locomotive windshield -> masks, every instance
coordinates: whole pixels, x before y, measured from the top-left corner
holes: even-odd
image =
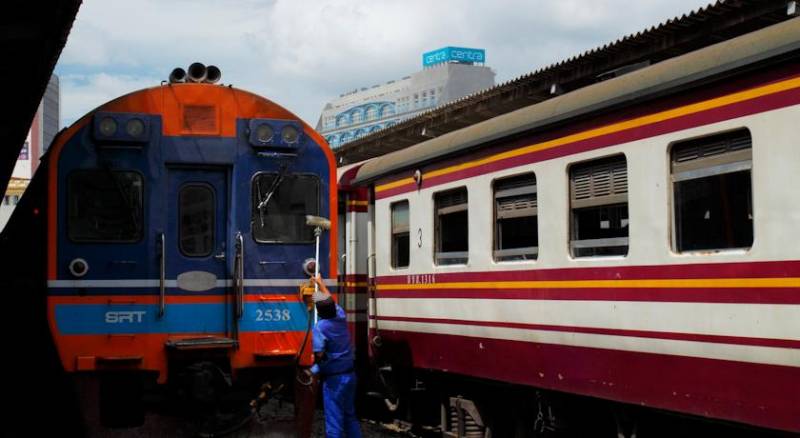
[[[74,172],[68,176],[68,235],[71,240],[77,242],[135,242],[142,238],[142,214],[143,178],[139,173],[128,171],[99,170],[82,170]]]
[[[210,186],[201,184],[190,184],[181,188],[179,195],[179,247],[183,254],[192,257],[200,257],[210,255],[214,247],[214,231],[215,205],[214,192]]]
[[[256,176],[253,182],[251,216],[251,221],[254,239],[259,242],[303,243],[314,241],[313,228],[306,226],[305,215],[319,215],[319,179],[316,175],[263,173]]]

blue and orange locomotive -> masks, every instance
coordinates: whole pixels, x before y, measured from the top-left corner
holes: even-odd
[[[25,273],[30,294],[46,296],[47,324],[64,372],[100,377],[101,412],[111,419],[125,414],[148,381],[186,387],[181,393],[210,394],[217,388],[245,380],[256,383],[311,366],[310,304],[299,288],[315,267],[315,231],[306,224],[306,215],[329,217],[334,221],[319,243],[319,270],[333,287],[336,276],[336,175],[334,158],[326,143],[314,130],[284,108],[260,96],[217,83],[220,70],[195,63],[187,72],[176,68],[168,83],[122,96],[97,108],[57,135],[3,236],[4,248],[30,248],[43,259],[40,272]]]

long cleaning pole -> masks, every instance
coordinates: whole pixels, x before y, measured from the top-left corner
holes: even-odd
[[[320,241],[320,237],[322,232],[322,228],[320,226],[316,226],[314,232],[316,240],[315,257],[314,262],[315,268],[315,272],[314,276],[316,280],[319,275],[319,259]],[[314,323],[316,324],[318,320],[318,315],[315,309],[314,314]],[[315,280],[314,283],[315,288],[315,292],[318,292],[319,288],[318,284]]]

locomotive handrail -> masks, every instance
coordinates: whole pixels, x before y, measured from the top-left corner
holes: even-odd
[[[235,276],[236,309],[236,318],[239,319],[242,317],[244,309],[243,299],[244,291],[244,245],[242,233],[237,231],[236,238],[236,250],[237,252],[236,257],[237,265],[234,272]]]
[[[159,287],[160,291],[159,300],[159,312],[158,314],[159,318],[163,317],[165,313],[165,268],[166,264],[165,261],[165,236],[163,232],[159,234],[160,244],[160,268]]]

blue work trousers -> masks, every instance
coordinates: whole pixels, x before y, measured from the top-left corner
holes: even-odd
[[[359,422],[355,414],[356,375],[353,371],[348,373],[324,377],[322,382],[326,433],[327,438],[361,438]]]

